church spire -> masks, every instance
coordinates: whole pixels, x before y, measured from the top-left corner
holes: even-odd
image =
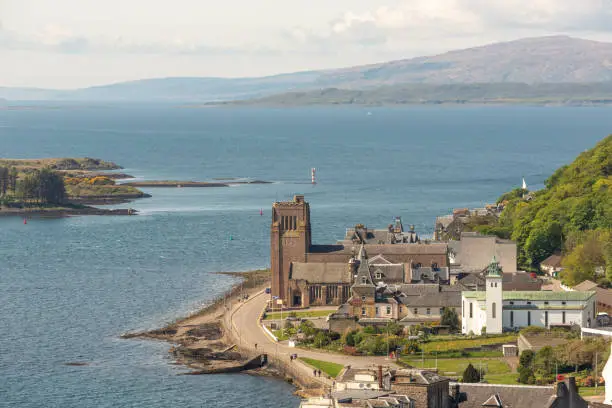
[[[502,270],[499,263],[496,258],[495,255],[492,260],[492,261],[487,268],[487,277],[501,277],[502,275]]]
[[[365,246],[362,244],[360,248],[357,260],[359,264],[355,280],[354,285],[359,286],[375,286],[373,282],[365,249]]]

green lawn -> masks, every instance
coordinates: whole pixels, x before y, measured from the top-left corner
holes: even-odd
[[[508,375],[511,371],[510,367],[501,359],[481,359],[458,358],[454,359],[437,359],[437,367],[440,374],[456,377],[461,377],[464,370],[470,363],[478,370],[480,366],[485,371],[485,380],[488,375]],[[436,368],[436,363],[435,359],[424,359],[424,365],[422,360],[416,357],[412,357],[410,358],[404,358],[401,360],[412,366],[419,368],[431,369]]]
[[[298,318],[308,318],[321,317],[325,317],[334,312],[331,310],[315,310],[313,311],[286,312],[282,312],[282,318],[284,319],[290,316],[294,316]],[[281,312],[271,312],[266,314],[265,320],[276,320],[281,319]]]
[[[515,373],[495,374],[488,374],[490,373],[485,374],[484,381],[491,384],[497,384],[516,385],[520,385],[517,380],[518,378],[518,373],[514,372]]]
[[[337,377],[337,376],[344,367],[343,365],[324,361],[307,358],[298,358],[312,367],[320,370],[328,375],[333,378]]]
[[[584,397],[587,396],[593,396],[604,395],[605,393],[605,386],[600,386],[596,388],[594,387],[579,387],[579,394]]]
[[[485,345],[508,343],[514,343],[517,339],[517,335],[512,334],[512,335],[489,337],[479,337],[471,339],[455,339],[445,341],[441,339],[438,341],[434,341],[422,344],[421,347],[425,353],[430,353],[434,351],[438,351],[442,352],[454,350],[462,350],[468,348],[476,348]]]
[[[272,333],[277,337],[278,341],[282,341],[289,340],[296,333],[295,329],[291,329],[287,330],[288,329],[283,329],[279,330],[272,330]]]

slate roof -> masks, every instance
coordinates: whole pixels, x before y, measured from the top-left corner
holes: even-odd
[[[370,268],[374,275],[374,279],[383,281],[387,283],[400,282],[404,282],[404,268],[403,264],[373,265],[370,261]],[[376,279],[376,273],[380,272],[382,275],[381,279]]]
[[[303,263],[295,262],[291,264],[291,279],[296,280],[305,280],[311,283],[351,283],[351,274],[347,264],[345,263]]]
[[[540,265],[548,266],[550,267],[557,268],[561,267],[561,262],[562,258],[561,255],[557,254],[553,254],[541,262]]]
[[[572,288],[576,291],[589,291],[594,289],[598,286],[595,282],[588,280],[586,280]]]
[[[461,303],[461,292],[457,291],[446,291],[444,292],[429,293],[419,296],[413,296],[399,297],[400,302],[407,307],[460,307]]]
[[[556,398],[556,391],[554,386],[513,386],[489,384],[472,384],[462,383],[459,390],[467,394],[467,400],[459,405],[460,408],[478,408],[487,407],[484,402],[495,402],[491,399],[494,395],[501,400],[504,408],[549,408]]]

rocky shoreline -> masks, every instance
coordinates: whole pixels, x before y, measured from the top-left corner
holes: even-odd
[[[240,301],[242,296],[246,295],[251,296],[267,287],[270,281],[270,272],[265,270],[248,272],[233,272],[219,273],[241,278],[241,282],[237,283],[229,290],[206,307],[191,315],[171,323],[162,328],[143,332],[126,333],[120,336],[124,339],[132,339],[136,338],[160,340],[174,344],[169,350],[176,362],[193,370],[187,374],[209,374],[235,372],[255,369],[259,366],[252,356],[240,352],[223,324],[226,314],[230,312],[226,302],[235,301]]]

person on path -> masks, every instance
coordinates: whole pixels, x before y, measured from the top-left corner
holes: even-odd
[[[319,368],[317,375],[318,373],[318,377],[321,377],[321,371]]]
[[[315,376],[316,378],[317,374],[317,370],[315,370],[317,369],[313,370],[313,376]]]
[[[254,344],[255,349],[257,349],[257,343]]]

